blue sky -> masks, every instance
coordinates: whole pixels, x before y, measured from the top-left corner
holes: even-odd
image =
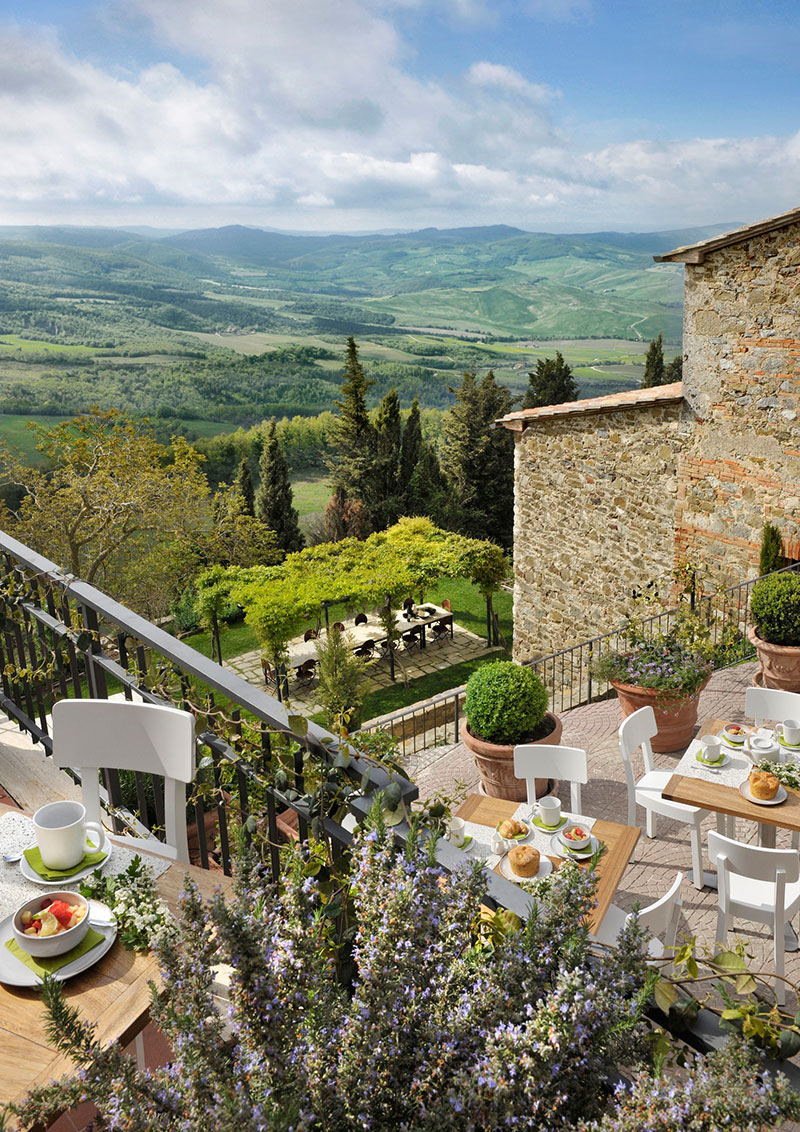
[[[149,224],[171,228],[239,223],[322,231],[504,223],[538,231],[640,230],[750,221],[800,205],[800,4],[705,0],[300,0],[0,0],[0,223]]]

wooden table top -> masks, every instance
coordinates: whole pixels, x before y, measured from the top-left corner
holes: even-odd
[[[662,793],[664,799],[695,806],[710,811],[722,813],[778,828],[800,831],[800,793],[788,789],[786,802],[773,806],[757,805],[744,798],[737,787],[726,786],[718,782],[676,774],[671,777]],[[729,721],[718,719],[704,720],[697,735],[713,734],[722,729]]]
[[[610,906],[641,833],[640,828],[597,819],[592,827],[592,834],[605,843],[606,849],[597,866],[598,887],[596,896],[598,903],[588,917],[591,931],[598,928]],[[457,811],[458,816],[468,821],[494,828],[501,821],[511,817],[520,803],[475,793],[470,795]],[[562,858],[548,857],[557,869],[563,862]]]
[[[158,965],[151,954],[127,951],[117,939],[107,954],[88,970],[64,983],[65,999],[87,1019],[97,1023],[96,1037],[104,1045],[116,1040],[125,1046],[145,1027],[149,1019],[150,993],[148,983],[159,979]],[[20,1099],[31,1089],[74,1070],[74,1063],[56,1051],[48,1042],[44,1027],[45,1014],[37,989],[0,985],[0,1104]],[[185,873],[189,873],[203,895],[209,898],[219,886],[226,890],[231,884],[230,878],[196,867],[174,864],[156,881],[159,893],[175,912]],[[0,814],[20,811],[0,804]]]

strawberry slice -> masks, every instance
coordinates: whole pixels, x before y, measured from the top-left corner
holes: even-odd
[[[61,900],[54,900],[47,910],[54,915],[62,927],[66,929],[73,912],[74,907]]]

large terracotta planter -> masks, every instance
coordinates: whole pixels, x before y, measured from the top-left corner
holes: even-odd
[[[800,647],[779,645],[762,640],[753,627],[747,634],[757,653],[759,664],[754,679],[756,685],[795,692],[800,692]]]
[[[513,759],[514,745],[501,745],[490,743],[476,737],[469,731],[466,720],[461,720],[460,731],[462,740],[474,756],[479,770],[484,791],[488,796],[502,798],[514,801],[527,801],[527,788],[525,780],[519,779],[515,776]],[[548,711],[545,716],[554,724],[554,729],[542,739],[533,741],[545,744],[559,744],[564,726],[560,719]],[[546,792],[549,779],[536,779],[537,798]]]
[[[658,728],[658,732],[651,742],[653,750],[660,753],[677,751],[689,745],[697,722],[700,691],[708,684],[707,679],[696,694],[690,697],[664,702],[657,691],[627,684],[611,680],[610,684],[616,689],[624,719],[642,707],[649,706],[653,708]]]

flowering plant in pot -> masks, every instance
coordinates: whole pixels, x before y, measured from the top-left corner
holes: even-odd
[[[709,680],[713,666],[709,628],[692,609],[681,608],[671,625],[648,636],[643,622],[637,618],[630,619],[625,630],[623,647],[608,652],[593,665],[594,676],[611,684],[617,692],[624,718],[643,706],[653,706],[659,731],[652,741],[653,750],[662,752],[679,750],[690,742],[697,719],[700,692]]]
[[[513,761],[514,746],[522,743],[545,742],[556,745],[560,740],[563,727],[557,716],[547,711],[547,690],[533,670],[510,661],[498,661],[484,665],[471,674],[466,686],[464,708],[466,719],[462,721],[460,730],[462,740],[475,757],[485,792],[490,796],[523,802],[527,797],[526,783],[514,776]],[[537,796],[547,792],[549,782],[537,779]]]
[[[800,692],[800,575],[794,572],[773,574],[757,582],[751,594],[750,609],[755,626],[749,630],[749,638],[756,650],[760,662],[755,681],[767,687]]]

